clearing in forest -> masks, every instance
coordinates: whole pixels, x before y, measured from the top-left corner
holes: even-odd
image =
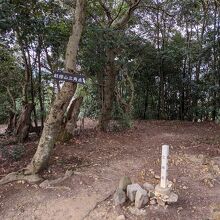
[[[172,121],[136,121],[133,128],[125,131],[105,133],[98,132],[91,128],[94,123],[87,121],[85,130],[76,138],[65,144],[57,143],[50,161],[49,169],[41,174],[46,179],[52,180],[63,176],[66,170],[74,170],[73,175],[60,182],[47,186],[32,185],[19,181],[1,186],[0,191],[0,219],[8,220],[35,219],[46,220],[74,219],[72,220],[91,219],[97,220],[106,219],[114,220],[118,216],[122,214],[129,220],[150,219],[172,220],[182,219],[186,220],[197,219],[210,219],[212,209],[216,204],[220,204],[220,177],[216,174],[219,167],[220,149],[220,127],[212,123],[199,123]],[[170,144],[170,151],[168,177],[174,184],[174,189],[179,197],[178,202],[165,208],[158,206],[146,207],[145,215],[135,215],[131,213],[128,206],[120,209],[115,207],[112,202],[112,196],[118,184],[119,179],[125,175],[131,177],[132,181],[140,183],[148,182],[155,184],[159,182],[156,175],[160,175],[161,144]],[[16,171],[28,164],[37,146],[37,139],[33,136],[24,146],[24,151],[22,157],[16,161],[2,154],[0,160],[0,171],[2,176],[12,171]],[[1,136],[2,142],[7,141]]]

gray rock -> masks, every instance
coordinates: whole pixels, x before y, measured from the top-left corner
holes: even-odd
[[[178,195],[173,192],[171,192],[168,199],[167,200],[168,203],[173,203],[177,202],[178,198]]]
[[[135,201],[135,207],[140,209],[141,208],[142,208],[146,205],[149,200],[148,194],[146,190],[142,189],[140,189],[136,192]]]
[[[113,197],[113,199],[115,206],[121,205],[125,203],[126,199],[126,195],[124,191],[123,190],[118,188],[115,193]]]
[[[116,220],[125,220],[126,219],[124,215],[121,215],[117,217]]]
[[[123,190],[126,191],[128,185],[132,184],[131,179],[127,176],[125,176],[121,178],[119,183],[119,187],[118,188]]]
[[[143,184],[143,189],[144,189],[149,192],[149,191],[153,191],[154,190],[154,186],[151,184],[147,182]]]
[[[150,198],[154,198],[155,196],[155,192],[154,191],[150,191],[149,190],[148,195]]]
[[[128,185],[127,188],[127,195],[130,201],[133,202],[135,201],[136,192],[141,189],[142,189],[140,185],[138,184],[130,184],[132,185]]]
[[[157,186],[156,184],[155,190],[155,194],[156,196],[160,196],[169,195],[171,191],[171,188],[168,187],[164,188],[160,186],[160,184],[158,184]]]

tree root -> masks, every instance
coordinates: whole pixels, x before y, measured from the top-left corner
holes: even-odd
[[[20,180],[23,180],[29,183],[37,183],[42,182],[40,185],[40,187],[45,188],[57,188],[52,186],[58,184],[65,180],[73,174],[73,172],[72,170],[68,170],[66,171],[64,176],[54,180],[44,180],[43,182],[43,178],[42,178],[37,174],[27,174],[27,169],[22,169],[22,170],[15,172],[10,173],[2,178],[0,181],[0,185],[3,185],[12,182]],[[66,189],[68,188],[66,187],[61,187]]]
[[[71,170],[67,170],[64,175],[63,177],[58,178],[54,180],[46,180],[42,182],[39,186],[42,188],[63,188],[68,189],[66,188],[71,189],[68,187],[56,187],[54,186],[61,183],[71,176],[73,175],[71,174],[75,173]]]
[[[6,184],[14,181],[23,180],[29,183],[37,183],[42,181],[42,179],[39,175],[35,174],[27,175],[24,174],[24,170],[19,170],[21,171],[15,172],[10,173],[4,177],[0,180],[0,185]]]
[[[114,191],[110,193],[102,199],[100,201],[96,202],[96,204],[92,207],[94,208],[91,208],[88,212],[83,218],[82,220],[85,220],[88,216],[89,218],[90,213],[95,210],[98,206],[99,205],[103,202],[107,200],[111,197],[113,197],[111,196],[115,193],[115,189]]]

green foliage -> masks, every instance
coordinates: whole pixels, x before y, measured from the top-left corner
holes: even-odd
[[[79,117],[86,117],[97,118],[99,114],[100,110],[98,106],[97,97],[97,88],[98,87],[94,86],[94,81],[91,79],[87,79],[86,81],[86,85],[77,90],[76,96],[82,96],[84,97],[82,105],[80,109],[80,112]]]
[[[113,118],[118,120],[120,127],[131,127],[131,118],[154,119],[179,119],[196,120],[200,119],[219,120],[220,98],[220,74],[219,13],[214,2],[191,1],[187,0],[182,1],[170,0],[161,2],[151,0],[144,2],[141,8],[137,9],[128,26],[121,30],[116,29],[110,25],[104,9],[98,1],[88,1],[86,22],[78,56],[78,64],[87,78],[85,86],[78,86],[77,95],[85,96],[81,110],[81,116],[98,118],[102,105],[102,82],[105,77],[105,68],[107,63],[106,50],[113,48],[117,55],[114,62],[116,74],[116,91],[120,92],[121,99],[128,103],[132,94],[132,87],[134,87],[134,99],[129,113],[125,113],[122,106],[114,100]],[[56,86],[51,77],[53,72],[64,67],[64,58],[66,45],[71,31],[72,17],[71,5],[69,1],[64,1],[68,4],[61,5],[58,1],[51,0],[47,1],[41,1],[1,0],[0,27],[1,38],[0,53],[0,122],[4,122],[10,109],[18,111],[21,105],[22,93],[22,87],[25,81],[25,64],[22,53],[22,45],[26,55],[30,51],[33,88],[38,120],[42,113],[46,117],[57,90]],[[113,1],[103,1],[111,13],[113,19],[122,17],[129,6],[129,1]],[[39,67],[36,54],[40,51],[42,74],[41,85],[39,81]],[[44,107],[44,112],[40,112],[39,87],[41,87]],[[28,98],[31,99],[31,90],[29,81]],[[128,75],[133,85],[128,84],[126,79]]]
[[[14,51],[4,45],[0,45],[0,95],[1,93],[0,100],[0,122],[5,122],[9,110],[17,111],[16,106],[18,106],[19,98],[21,95],[23,75],[22,74],[22,69],[19,64],[16,60],[14,55],[13,53]]]
[[[123,130],[127,128],[131,128],[132,126],[132,117],[130,113],[128,113],[124,112],[120,105],[116,102],[114,104],[113,113],[112,111],[113,119],[117,119],[118,124],[117,126],[119,130]]]

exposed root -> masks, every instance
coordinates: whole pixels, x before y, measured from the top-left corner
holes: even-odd
[[[107,200],[111,197],[113,197],[111,196],[115,193],[115,189],[114,191],[110,193],[102,199],[100,201],[96,202],[96,204],[92,207],[94,208],[91,208],[88,212],[83,218],[82,220],[85,220],[88,216],[89,218],[90,213],[95,210],[98,206],[99,205],[103,202]]]
[[[39,186],[42,188],[61,188],[59,185],[59,187],[55,187],[54,185],[62,183],[64,181],[71,176],[74,172],[71,170],[67,170],[64,175],[63,177],[58,178],[54,180],[46,180],[42,182]],[[68,187],[62,187],[62,188],[69,189],[71,188]]]
[[[0,185],[6,184],[14,181],[23,180],[29,183],[37,183],[42,181],[42,179],[39,175],[35,174],[27,175],[24,174],[24,170],[20,170],[22,171],[14,172],[10,173],[4,177],[0,180]]]

